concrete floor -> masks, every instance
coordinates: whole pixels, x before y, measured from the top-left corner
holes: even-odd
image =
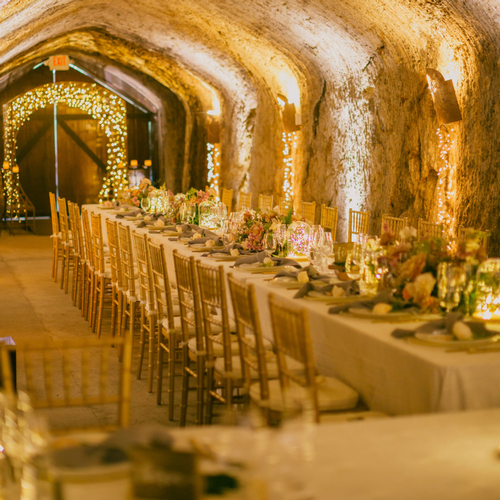
[[[79,309],[73,306],[70,294],[66,295],[60,288],[60,284],[54,282],[51,276],[52,240],[47,236],[39,236],[28,234],[18,234],[11,236],[4,230],[0,235],[0,337],[12,336],[17,343],[34,339],[57,339],[94,336]],[[177,377],[175,419],[172,423],[168,420],[166,403],[157,406],[155,392],[147,393],[146,367],[141,380],[136,379],[134,370],[132,378],[131,395],[131,425],[147,423],[158,423],[178,427],[180,391],[180,377]],[[96,407],[58,410],[49,416],[51,426],[58,427],[70,421],[78,425],[101,425],[113,422],[113,413],[108,410]],[[188,414],[188,426],[195,423],[195,393],[191,390]],[[109,312],[103,323],[103,336],[110,335]],[[118,365],[115,349],[109,358],[113,370],[117,371]],[[18,374],[21,388],[24,375],[22,363],[19,359]],[[166,381],[165,379],[163,400],[166,401]],[[134,352],[134,369],[136,356]],[[79,377],[73,374],[75,379]]]

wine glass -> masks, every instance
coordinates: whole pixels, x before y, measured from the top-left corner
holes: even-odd
[[[271,232],[268,232],[264,235],[263,240],[263,246],[264,250],[268,255],[272,255],[276,249],[276,242]]]
[[[285,224],[281,224],[274,230],[273,237],[275,241],[276,245],[278,249],[278,256],[282,257],[286,256],[284,254],[284,246],[286,241],[287,233],[287,229]]]
[[[331,233],[324,233],[330,236],[330,239],[326,238],[324,239],[322,244],[320,248],[322,253],[323,259],[321,270],[322,273],[328,273],[328,267],[330,263],[329,261],[330,257],[333,253],[333,243],[331,240]]]
[[[348,277],[354,280],[357,280],[361,278],[364,262],[364,256],[363,245],[359,243],[353,243],[353,247],[352,250],[348,251],[345,264],[346,273]]]
[[[441,307],[445,308],[447,314],[450,312],[459,305],[462,293],[466,284],[466,272],[463,265],[445,262],[443,262],[438,265],[437,279],[438,283],[438,299],[439,297]]]
[[[318,248],[322,245],[324,238],[324,231],[321,225],[313,225],[309,235],[310,246],[314,248]]]
[[[141,201],[141,208],[146,212],[148,212],[151,205],[150,201],[148,197],[144,197]]]

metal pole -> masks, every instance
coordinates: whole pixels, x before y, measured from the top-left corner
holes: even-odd
[[[54,128],[54,140],[55,162],[55,179],[56,193],[56,197],[59,197],[59,187],[58,164],[58,147],[57,114],[57,100],[54,100],[53,116]],[[55,86],[56,80],[56,71],[54,68],[53,73],[53,83]]]

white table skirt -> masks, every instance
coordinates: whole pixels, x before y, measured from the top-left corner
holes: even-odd
[[[310,486],[317,500],[345,499],[359,500],[497,500],[500,496],[500,461],[498,453],[500,442],[500,409],[487,411],[405,417],[401,418],[331,424],[322,424],[315,429],[312,439],[315,458],[310,466],[303,464],[308,470]],[[217,443],[224,428],[204,428],[173,431],[177,441],[181,442],[192,436],[209,441],[213,438]],[[263,453],[263,463],[274,449]],[[237,429],[233,440],[238,446]]]
[[[366,320],[328,314],[328,306],[303,299],[294,300],[293,296],[296,292],[273,286],[264,280],[267,276],[259,276],[231,270],[233,263],[215,263],[213,259],[201,257],[201,253],[192,253],[185,245],[158,234],[149,234],[152,240],[165,246],[169,276],[172,282],[175,278],[172,253],[175,248],[184,255],[191,255],[215,266],[222,265],[227,270],[255,285],[263,333],[266,338],[272,340],[267,296],[272,292],[298,307],[303,307],[308,310],[316,364],[320,373],[329,376],[336,376],[359,392],[363,399],[371,409],[394,415],[492,408],[500,407],[500,352],[483,354],[449,353],[440,348],[415,345],[394,338],[389,334],[398,326],[394,324],[372,323]],[[113,217],[107,211],[96,209],[96,205],[86,205],[87,209],[93,210],[105,217]],[[420,323],[403,324],[403,328],[416,328]],[[119,219],[122,223],[135,227],[134,223]],[[147,229],[136,229],[140,232],[147,232]]]

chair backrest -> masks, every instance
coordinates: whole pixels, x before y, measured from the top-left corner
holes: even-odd
[[[94,270],[97,274],[105,272],[105,255],[102,228],[102,223],[101,214],[95,214],[91,212],[92,240],[92,246],[94,258]]]
[[[9,359],[11,350],[16,350],[18,363],[23,363],[26,383],[26,391],[30,397],[30,402],[34,409],[43,409],[73,407],[86,407],[90,405],[117,405],[117,419],[115,424],[96,426],[105,431],[128,426],[130,410],[130,393],[132,350],[132,344],[130,334],[123,337],[105,338],[98,339],[90,337],[52,341],[30,341],[11,346],[3,344],[0,348],[1,366],[4,388],[7,393],[14,393],[13,376]],[[112,347],[122,346],[123,352],[123,362],[118,364],[109,361]],[[64,430],[77,430],[71,425],[72,419],[67,419],[68,426]],[[59,432],[63,429],[55,429],[54,432]],[[119,376],[114,375],[119,370]]]
[[[470,227],[468,228],[463,226],[459,226],[458,231],[458,240],[461,241],[465,240],[468,234],[477,232],[480,231]],[[491,237],[491,232],[489,231],[481,231],[484,235],[481,241],[481,247],[482,245],[486,251],[488,246],[488,245],[490,237]]]
[[[54,235],[58,235],[60,230],[59,229],[59,223],[57,209],[56,197],[54,193],[50,192],[49,193],[50,205],[51,211],[52,233]]]
[[[86,251],[86,257],[88,264],[93,271],[94,267],[94,254],[93,249],[92,234],[90,226],[89,215],[88,211],[84,208],[82,208],[81,215],[82,220],[83,224],[82,223],[84,234],[84,239]]]
[[[164,244],[156,244],[148,239],[148,246],[153,282],[154,291],[157,305],[156,309],[158,314],[158,322],[162,322],[166,313],[168,320],[169,329],[175,329],[173,302],[165,254]]]
[[[109,219],[105,219],[108,242],[112,282],[118,292],[123,290],[123,279],[121,265],[121,257],[120,253],[118,231],[117,226],[117,222]]]
[[[302,201],[300,205],[300,213],[301,215],[305,220],[313,225],[315,224],[315,222],[316,202],[306,202]]]
[[[388,215],[382,215],[382,219],[381,234],[383,234],[384,230],[384,225],[385,223],[396,236],[398,239],[401,230],[408,226],[408,217],[400,218],[393,217]]]
[[[73,248],[74,252],[79,254],[80,252],[79,234],[75,218],[75,204],[68,200],[67,206],[69,217],[69,225],[71,232],[73,243]]]
[[[75,202],[73,205],[73,210],[76,227],[76,231],[78,232],[78,240],[79,252],[82,259],[88,259],[86,248],[83,229],[81,215],[79,206]]]
[[[153,278],[151,269],[147,239],[147,234],[140,234],[133,230],[132,235],[133,244],[135,251],[135,255],[139,278],[139,283],[141,303],[145,304],[149,315],[156,312],[156,306],[154,294]]]
[[[66,199],[57,197],[59,209],[59,224],[61,235],[61,241],[68,243],[70,239],[68,223],[68,217]]]
[[[251,207],[252,197],[252,193],[244,193],[240,191],[239,196],[238,202],[237,209],[238,212],[243,210],[245,208],[250,209]]]
[[[273,206],[273,195],[269,195],[269,196],[261,194],[259,194],[258,204],[258,208],[262,210],[272,210]]]
[[[136,281],[135,263],[133,251],[130,227],[119,223],[117,226],[119,239],[119,243],[123,281],[123,288],[124,292],[128,292],[129,299],[133,301],[136,299],[136,287],[135,285]]]
[[[232,212],[233,198],[233,190],[228,190],[230,189],[223,188],[222,191],[221,200],[227,207],[228,214]]]
[[[418,239],[427,238],[442,237],[444,232],[444,227],[442,223],[436,223],[428,222],[420,218],[419,217],[417,231],[417,235]]]
[[[183,341],[188,343],[190,328],[195,330],[197,355],[204,356],[205,354],[203,327],[199,294],[199,289],[194,256],[188,257],[179,254],[177,250],[173,250],[173,254],[176,277]]]
[[[282,215],[286,215],[291,207],[293,207],[293,200],[287,200],[283,198],[281,198],[279,202],[279,213]]]
[[[259,377],[260,399],[264,408],[270,397],[268,376],[266,360],[266,350],[264,346],[260,323],[254,286],[252,284],[248,285],[236,279],[230,273],[227,275],[232,302],[240,350],[240,355],[243,380],[243,393],[248,396],[251,384],[256,382],[252,377],[252,371],[257,372]]]
[[[270,294],[269,303],[274,342],[277,357],[279,378],[283,396],[283,403],[285,410],[293,408],[297,403],[305,405],[315,412],[315,421],[319,422],[319,409],[317,389],[316,369],[314,360],[307,310],[286,304],[281,300]]]
[[[328,207],[322,203],[321,208],[320,224],[325,231],[331,231],[332,241],[336,241],[336,236],[338,216],[338,207]]]
[[[230,332],[224,267],[220,266],[216,268],[197,261],[196,265],[199,287],[201,308],[207,352],[207,362],[214,362],[213,342],[223,345],[225,372],[231,374],[232,368],[231,334]],[[222,327],[222,337],[218,337],[218,333]],[[213,327],[216,327],[216,335],[213,334]]]
[[[355,211],[349,208],[349,215],[348,238],[348,242],[352,242],[352,236],[361,234],[368,233],[369,224],[370,220],[370,211],[363,212],[361,211]]]

